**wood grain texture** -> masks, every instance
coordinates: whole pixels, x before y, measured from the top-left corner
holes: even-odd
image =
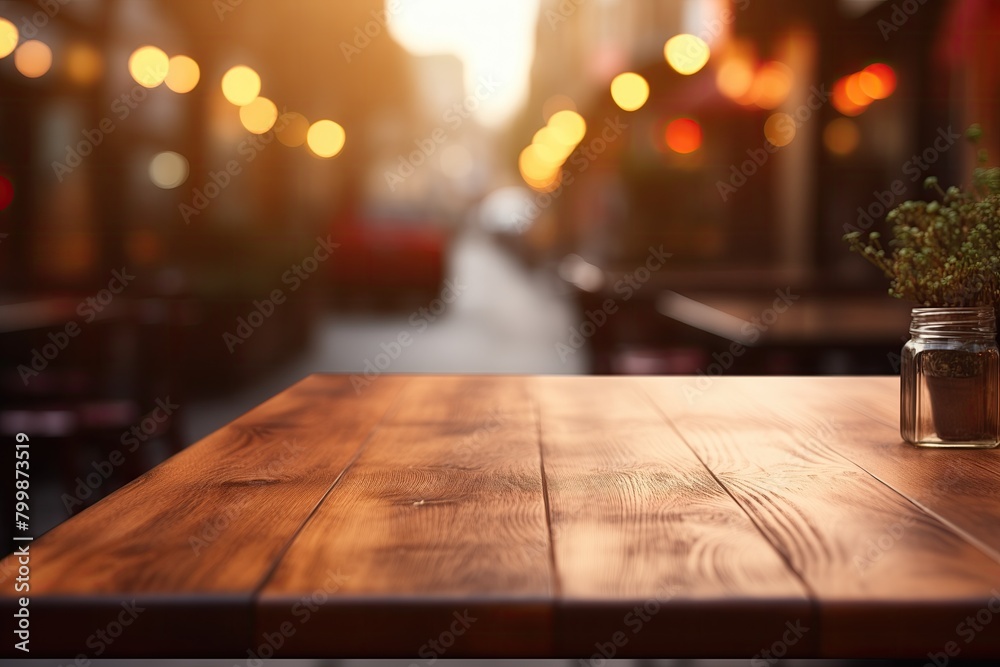
[[[774,378],[728,378],[695,395],[684,390],[696,385],[693,379],[644,379],[637,381],[662,408],[671,423],[758,524],[808,586],[820,608],[820,652],[825,655],[925,655],[956,639],[956,625],[988,604],[1000,579],[1000,564],[991,555],[841,453],[865,433],[871,446],[876,441],[906,447],[890,426],[855,412],[835,409],[834,391],[825,390],[825,400],[809,401],[803,397],[812,381]],[[982,633],[965,650],[965,657],[988,656],[1000,651],[996,627]],[[986,487],[998,490],[996,480]]]
[[[1000,450],[946,450],[913,447],[903,442],[898,432],[899,383],[897,378],[829,378],[821,386],[816,383],[795,383],[785,379],[769,380],[771,401],[788,405],[801,423],[826,410],[837,415],[837,437],[828,442],[831,447],[973,545],[996,562],[1000,562]],[[926,612],[941,620],[936,623],[948,637],[946,641],[954,641],[964,657],[1000,655],[1000,625],[991,623],[975,628],[1000,609],[1000,580],[992,578],[990,587],[960,602],[926,603]],[[826,651],[835,653],[834,630],[847,637],[862,634],[867,614],[847,608],[829,612],[830,638]],[[882,535],[883,547],[895,536]],[[883,428],[872,426],[870,419],[875,419]],[[922,582],[916,589],[926,589],[927,584]],[[903,532],[899,539],[911,539]],[[955,591],[949,585],[944,594]]]
[[[258,407],[51,531],[33,544],[32,609],[38,612],[34,635],[42,654],[63,655],[89,651],[85,643],[90,634],[114,619],[122,603],[136,599],[147,609],[105,655],[145,654],[151,637],[166,627],[186,630],[173,633],[179,643],[190,637],[194,650],[202,646],[207,654],[246,648],[253,594],[288,543],[394,400],[405,380],[390,377],[358,397],[346,377],[312,376]],[[234,619],[240,635],[216,631],[192,610],[217,610],[219,618]],[[76,617],[77,623],[67,624],[67,602],[85,596],[93,603],[94,618]],[[12,604],[14,591],[4,586],[3,603]]]
[[[898,383],[889,378],[672,378],[383,376],[357,395],[345,376],[311,376],[47,534],[32,545],[33,656],[96,655],[88,640],[133,601],[146,611],[99,657],[285,656],[451,658],[471,656],[722,656],[749,657],[777,646],[785,655],[921,657],[955,648],[963,658],[1000,656],[1000,451],[933,451],[908,447],[898,436]],[[14,601],[6,585],[0,597],[5,616]]]
[[[542,446],[561,599],[558,646],[562,654],[589,655],[620,631],[627,644],[615,648],[617,656],[693,654],[710,645],[721,655],[752,655],[759,637],[780,636],[787,621],[813,622],[805,589],[749,518],[679,437],[665,425],[660,414],[630,380],[619,378],[536,378],[531,384],[540,406]],[[809,655],[812,640],[808,637],[791,649],[790,654]],[[743,613],[738,600],[756,600],[756,614]]]
[[[444,633],[442,646],[451,655],[495,655],[548,653],[551,633],[549,617],[552,577],[535,412],[522,378],[423,377],[412,379],[393,410],[326,501],[302,531],[261,593],[257,630],[260,641],[287,622],[294,631],[282,648],[281,655],[304,656],[335,646],[338,654],[416,656]],[[305,620],[295,605],[314,594],[317,572],[341,572],[342,578],[314,616]],[[466,613],[477,621],[458,633],[454,624]]]
[[[939,449],[921,448],[905,445],[898,434],[898,380],[894,378],[829,378],[823,382],[826,392],[814,382],[793,387],[788,382],[773,382],[775,401],[793,401],[804,408],[804,414],[814,414],[820,410],[830,410],[830,401],[834,402],[833,412],[838,415],[837,451],[910,500],[952,527],[1000,561],[1000,505],[996,502],[1000,489],[1000,449],[986,450]],[[887,428],[873,428],[866,417],[871,417]]]

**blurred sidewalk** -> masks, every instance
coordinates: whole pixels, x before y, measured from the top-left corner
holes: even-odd
[[[429,320],[416,309],[395,314],[329,312],[320,319],[312,347],[287,366],[237,394],[221,399],[189,404],[184,411],[185,442],[194,443],[309,374],[317,372],[353,373],[363,371],[368,360],[373,360],[404,331],[414,339],[385,370],[389,373],[443,373],[578,374],[586,368],[583,351],[564,362],[556,355],[555,344],[566,337],[573,320],[572,304],[552,277],[541,271],[532,274],[481,231],[468,231],[454,240],[447,275],[460,294],[442,315],[423,329],[420,322]]]

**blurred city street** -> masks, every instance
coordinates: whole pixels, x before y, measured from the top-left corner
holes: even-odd
[[[418,306],[413,311],[376,314],[369,312],[326,312],[319,321],[309,347],[259,381],[223,399],[196,401],[184,411],[184,432],[189,443],[198,440],[311,373],[335,373],[364,374],[366,361],[374,361],[382,351],[381,345],[395,341],[401,332],[413,332],[413,343],[394,359],[386,372],[409,373],[580,374],[587,366],[586,349],[560,360],[555,344],[566,341],[571,327],[577,324],[566,285],[554,279],[549,271],[529,269],[509,255],[493,238],[473,227],[454,242],[449,263],[449,280],[461,289],[454,303],[422,332],[409,321],[422,308]]]
[[[581,649],[603,640],[586,629],[621,625],[608,591],[628,602],[706,577],[689,602],[761,599],[746,621],[798,599],[829,631],[827,600],[874,599],[892,577],[854,575],[854,541],[876,539],[901,502],[867,462],[826,495],[821,463],[838,474],[847,440],[964,515],[965,495],[938,488],[938,460],[896,457],[897,415],[896,377],[917,366],[905,349],[915,308],[983,308],[1000,290],[997,209],[1000,145],[1000,3],[989,0],[281,0],[0,0],[0,435],[26,478],[13,494],[46,556],[36,592],[145,592],[169,602],[153,639],[202,646],[208,618],[229,605],[235,643],[256,632],[270,605],[333,563],[359,565],[357,588],[343,591],[344,646],[314,657],[353,657],[349,641],[366,641],[367,596],[408,601],[390,611],[430,620],[408,597],[514,595],[516,608],[489,611],[544,639],[542,656],[562,656],[562,630],[577,631],[573,604],[598,602],[580,625]],[[977,347],[966,365],[940,356],[941,385],[970,388],[939,416],[998,421],[994,391],[975,386],[997,362]],[[882,563],[888,574],[940,572],[940,535],[927,530]],[[820,489],[776,510],[783,471]],[[519,639],[503,629],[466,655],[500,656]],[[220,596],[183,614],[174,604],[205,585]],[[229,531],[204,559],[196,538],[222,521]],[[783,377],[800,378],[814,393],[755,389]],[[9,517],[0,532],[8,551],[30,526]],[[952,554],[960,584],[981,543]],[[931,444],[987,442],[985,426]],[[985,311],[975,322],[976,345],[995,335]],[[512,418],[494,434],[490,417],[510,404]],[[844,423],[809,422],[836,404]],[[903,384],[908,398],[931,396],[931,385]],[[910,586],[899,581],[899,609],[911,613]],[[703,643],[704,658],[717,646],[695,632],[676,639]],[[992,476],[970,501],[993,502]],[[796,556],[816,557],[817,586]],[[637,644],[605,658],[654,654]],[[907,512],[930,511],[920,488]],[[383,565],[404,585],[386,589]],[[678,606],[678,621],[702,623]],[[310,445],[287,457],[293,440]],[[732,490],[745,483],[750,503]]]

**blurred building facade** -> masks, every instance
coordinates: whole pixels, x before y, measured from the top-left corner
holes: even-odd
[[[669,266],[656,274],[628,306],[630,315],[601,330],[593,341],[597,372],[694,372],[712,363],[712,354],[732,342],[673,307],[670,295],[680,293],[750,320],[780,288],[792,287],[812,305],[795,309],[760,340],[773,354],[750,350],[739,372],[892,372],[891,351],[899,345],[897,330],[905,330],[906,304],[886,300],[884,279],[848,250],[840,237],[852,228],[884,229],[884,213],[905,199],[923,197],[922,180],[931,174],[948,183],[962,183],[974,161],[960,134],[971,121],[996,125],[988,106],[995,97],[984,84],[993,75],[981,36],[995,23],[994,11],[984,3],[944,3],[907,13],[889,2],[761,3],[615,3],[544,2],[537,32],[538,48],[531,101],[514,135],[511,163],[558,108],[576,108],[586,120],[589,134],[563,165],[558,185],[535,188],[536,213],[519,246],[534,261],[580,267],[580,314],[610,298],[617,279],[640,266],[649,248],[660,244],[673,253]],[[664,36],[681,32],[699,35],[712,50],[707,65],[694,76],[683,76],[664,61]],[[612,78],[620,72],[636,72],[649,83],[649,98],[637,111],[624,111],[608,91]],[[854,101],[844,94],[844,84],[872,65],[892,79],[882,96]],[[691,149],[676,150],[670,136],[676,120],[689,124],[697,135]],[[873,325],[866,313],[880,309],[886,326]]]
[[[909,307],[886,298],[884,281],[840,241],[848,228],[884,229],[884,211],[905,199],[923,196],[921,180],[932,175],[947,183],[966,182],[974,155],[956,134],[979,121],[992,157],[1000,154],[997,48],[1000,9],[987,0],[923,3],[913,13],[890,1],[539,0],[530,88],[523,110],[503,128],[487,127],[474,112],[492,86],[469,89],[469,62],[446,49],[411,54],[391,35],[391,13],[415,7],[403,2],[88,0],[54,3],[1,0],[0,13],[18,32],[0,61],[0,292],[0,431],[28,427],[55,440],[107,446],[165,399],[177,402],[224,394],[265,375],[305,348],[331,305],[378,306],[403,320],[436,297],[448,275],[454,243],[485,210],[497,212],[488,230],[522,261],[522,292],[551,284],[582,324],[611,299],[619,308],[586,342],[592,372],[702,373],[724,360],[730,373],[890,373]],[[554,182],[530,182],[519,173],[520,157],[558,111],[576,111],[587,124]],[[198,64],[193,87],[174,80],[147,88],[127,64],[144,45]],[[275,112],[270,125],[255,126],[254,111],[229,100],[220,83],[235,65],[252,68]],[[665,41],[681,32],[703,38],[708,62],[688,76],[665,60]],[[649,94],[630,112],[610,92],[612,81],[622,72],[642,76]],[[334,121],[344,132],[328,153],[309,139],[315,121]],[[847,89],[864,71],[879,81],[873,98]],[[475,19],[476,4],[455,4],[455,30]],[[760,321],[784,297],[781,318],[744,331],[740,323]],[[153,437],[179,448],[168,419]],[[11,33],[0,22],[0,55]],[[517,290],[498,282],[486,294]]]

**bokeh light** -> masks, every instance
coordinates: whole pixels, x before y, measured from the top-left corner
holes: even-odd
[[[860,142],[860,132],[856,122],[847,118],[836,118],[825,126],[823,134],[824,144],[828,151],[839,156],[845,156],[854,152]]]
[[[523,180],[532,188],[538,191],[550,191],[557,186],[561,177],[562,166],[567,154],[565,145],[560,142],[556,141],[553,148],[547,143],[543,143],[548,135],[543,133],[538,143],[533,143],[521,152],[518,159],[519,171]],[[567,151],[571,152],[575,146],[571,146]]]
[[[308,146],[313,153],[319,157],[326,158],[331,158],[340,153],[346,143],[346,134],[344,128],[332,120],[321,120],[314,123],[309,129],[307,135]]]
[[[156,186],[163,189],[173,189],[178,187],[186,181],[189,173],[189,165],[187,159],[176,152],[168,151],[157,154],[151,161],[149,165],[149,177]]]
[[[103,72],[104,66],[103,58],[97,49],[87,43],[75,43],[68,48],[66,59],[66,72],[69,79],[74,83],[81,86],[88,86],[99,80]]]
[[[226,72],[222,80],[222,90],[225,97],[229,102],[237,106],[245,106],[257,98],[261,90],[261,78],[252,68],[241,65],[232,68]]]
[[[263,134],[273,129],[278,117],[278,110],[276,104],[266,97],[258,96],[250,103],[241,107],[239,111],[240,119],[244,127],[253,134]]]
[[[518,168],[525,183],[532,189],[541,192],[550,192],[557,187],[562,176],[562,168],[558,165],[546,167],[544,163],[535,162],[536,157],[526,147],[518,159]]]
[[[634,111],[642,107],[649,98],[650,88],[648,82],[640,75],[629,71],[618,75],[612,81],[610,89],[613,100],[623,111]]]
[[[701,70],[709,60],[710,50],[706,42],[694,35],[688,34],[680,34],[669,39],[664,46],[664,54],[668,63],[674,70],[683,75],[691,75]]]
[[[546,148],[551,151],[562,159],[565,159],[575,148],[575,144],[568,144],[561,141],[554,130],[549,126],[545,126],[536,132],[532,140],[532,144],[537,144]]]
[[[848,99],[854,106],[864,107],[870,104],[874,99],[864,93],[860,86],[860,73],[856,73],[846,77],[844,91]]]
[[[195,60],[185,55],[176,55],[169,59],[168,71],[165,81],[166,86],[175,93],[184,94],[193,90],[200,81],[200,68]]]
[[[309,123],[305,116],[297,112],[286,112],[280,116],[280,121],[276,126],[275,130],[279,142],[286,146],[294,148],[301,146],[306,143],[309,127]]]
[[[754,104],[763,109],[775,109],[783,103],[791,91],[793,84],[793,73],[790,67],[780,61],[770,61],[763,64],[755,75],[753,86]]]
[[[698,122],[690,118],[678,118],[668,124],[665,133],[665,140],[668,147],[675,152],[681,154],[689,154],[699,149],[702,143],[702,128]]]
[[[542,108],[543,121],[547,122],[556,113],[564,110],[577,111],[577,107],[574,101],[569,96],[562,94],[557,94],[551,96],[544,101]]]
[[[14,197],[14,185],[8,178],[1,174],[0,175],[0,211],[7,209],[12,204]]]
[[[554,172],[560,168],[561,160],[558,155],[546,147],[538,144],[531,144],[520,153],[518,161],[519,171],[526,180],[537,181],[545,181],[551,178]]]
[[[138,84],[147,88],[154,88],[160,85],[167,76],[169,68],[169,60],[165,52],[155,46],[144,46],[135,50],[131,55],[128,62],[128,68],[131,75]]]
[[[860,74],[859,85],[863,93],[875,100],[885,99],[893,93],[897,84],[896,74],[890,66],[883,63],[875,63],[866,67]]]
[[[52,63],[52,52],[48,45],[36,40],[24,41],[16,50],[14,56],[16,69],[24,76],[28,78],[38,78],[44,75],[50,70]]]
[[[716,84],[719,91],[728,98],[735,100],[744,96],[749,92],[754,82],[754,71],[751,63],[742,58],[733,57],[726,60],[719,68],[716,74]]]
[[[764,134],[766,139],[773,145],[777,147],[782,147],[788,145],[794,138],[796,134],[796,127],[794,119],[791,115],[783,112],[778,112],[769,116],[764,125]]]
[[[556,169],[544,179],[534,179],[522,173],[522,178],[526,184],[534,190],[541,192],[551,192],[559,186],[562,176],[562,169]]]
[[[6,57],[12,53],[16,47],[19,37],[18,29],[13,23],[6,19],[0,18],[0,58]]]
[[[837,111],[846,116],[857,116],[865,110],[868,106],[855,104],[850,98],[847,93],[847,77],[843,77],[834,84],[831,100],[834,107]]]
[[[548,125],[552,130],[555,138],[560,142],[566,145],[575,146],[579,144],[583,139],[586,133],[586,122],[580,114],[571,110],[562,110],[556,113],[548,120]]]

